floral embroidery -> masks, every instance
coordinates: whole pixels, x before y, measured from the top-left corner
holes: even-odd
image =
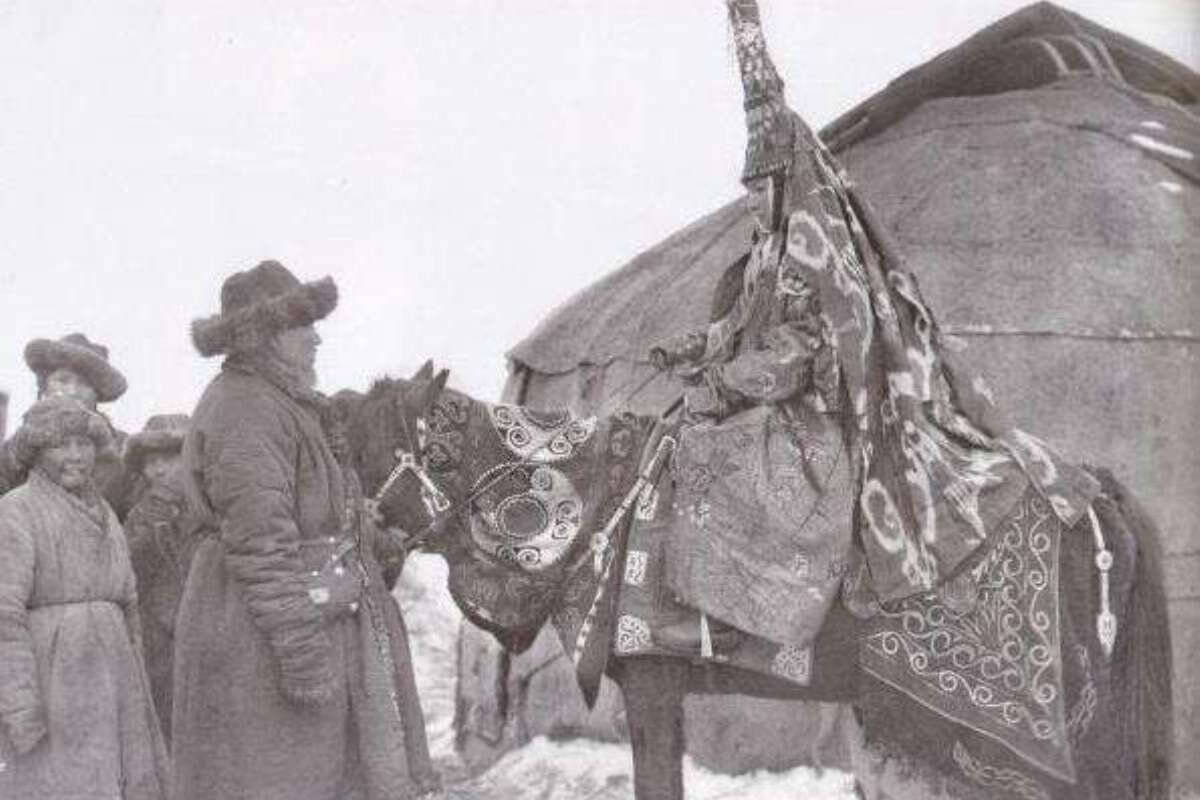
[[[635,616],[626,614],[619,617],[616,634],[615,653],[620,654],[631,654],[646,650],[651,647],[651,633],[648,624],[643,620]]]
[[[798,683],[807,684],[809,680],[811,668],[811,649],[803,648],[793,645],[785,645],[777,653],[772,661],[771,670],[776,674]]]
[[[629,550],[626,557],[624,581],[627,585],[634,586],[642,586],[645,580],[646,570],[648,563],[648,552],[637,550]]]

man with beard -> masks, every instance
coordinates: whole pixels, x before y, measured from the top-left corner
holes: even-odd
[[[278,262],[268,261],[227,278],[221,289],[221,313],[193,323],[193,342],[202,356],[226,355],[225,362],[198,402],[184,446],[184,484],[191,509],[209,517],[212,534],[197,547],[177,619],[173,735],[177,800],[382,800],[438,791],[438,777],[431,767],[402,617],[386,589],[379,563],[392,544],[370,521],[329,401],[316,390],[315,355],[321,340],[312,325],[335,309],[338,292],[331,278],[303,284]]]

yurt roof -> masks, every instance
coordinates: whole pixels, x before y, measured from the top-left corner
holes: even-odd
[[[1200,75],[1156,51],[1049,3],[1037,3],[1007,17],[898,79],[821,131],[903,242],[918,243],[911,266],[920,278],[954,260],[955,279],[925,289],[944,328],[1149,338],[1194,338],[1200,291],[1194,268],[1200,261],[1200,163]],[[568,373],[583,364],[604,365],[616,360],[644,361],[650,344],[707,323],[711,296],[726,267],[745,253],[752,223],[737,200],[688,226],[565,302],[508,354],[515,363],[544,374]],[[1055,252],[1055,276],[1047,289],[1045,253]]]

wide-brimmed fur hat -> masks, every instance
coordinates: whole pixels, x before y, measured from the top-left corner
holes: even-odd
[[[141,432],[132,435],[125,441],[124,462],[129,470],[136,473],[141,471],[145,458],[152,453],[180,453],[191,420],[187,414],[158,414],[150,417]]]
[[[327,316],[337,306],[338,292],[333,279],[327,276],[317,281],[302,284],[286,267],[275,261],[264,261],[253,268],[230,276],[222,286],[220,298],[221,310],[219,314],[193,321],[191,329],[193,343],[202,356],[208,357],[220,354],[256,352],[275,334],[285,330],[310,324]]]
[[[92,342],[83,333],[73,333],[58,340],[35,339],[26,346],[24,353],[26,363],[39,379],[43,380],[57,369],[64,368],[70,369],[84,378],[96,392],[98,402],[110,402],[120,397],[127,390],[127,381],[123,375],[108,362],[109,350],[102,345]]]
[[[24,470],[32,468],[42,450],[60,445],[71,435],[86,435],[95,443],[98,456],[112,447],[112,434],[108,422],[99,414],[87,408],[73,398],[56,396],[40,399],[24,414],[22,424],[10,441],[15,462]]]

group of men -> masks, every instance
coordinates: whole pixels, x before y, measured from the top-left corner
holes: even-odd
[[[278,262],[268,261],[230,276],[221,287],[219,313],[193,322],[193,342],[201,355],[226,357],[193,413],[156,415],[136,434],[124,436],[101,414],[119,448],[96,452],[93,486],[122,521],[137,584],[147,676],[173,764],[173,797],[184,798],[389,798],[438,794],[441,780],[431,763],[403,619],[390,591],[405,553],[392,537],[380,530],[363,498],[332,405],[316,389],[315,356],[320,340],[313,326],[337,306],[337,289],[331,278],[304,284]],[[103,347],[77,332],[57,340],[35,339],[24,351],[40,397],[22,427],[52,398],[92,412],[124,395],[128,384]],[[0,447],[0,479],[4,493],[27,482],[32,469],[16,455],[18,435]]]
[[[116,447],[99,454],[94,472],[96,486],[124,524],[140,595],[147,672],[165,737],[170,737],[172,667],[174,618],[186,574],[189,535],[196,529],[187,514],[178,474],[181,451],[189,420],[187,414],[161,414],[152,416],[140,432],[127,436],[109,422]],[[79,332],[54,340],[39,337],[26,345],[24,358],[37,384],[37,398],[68,397],[90,410],[100,413],[99,406],[117,401],[127,390],[127,378],[110,362],[108,349]],[[27,478],[13,456],[10,442],[0,445],[0,495],[21,484]]]

